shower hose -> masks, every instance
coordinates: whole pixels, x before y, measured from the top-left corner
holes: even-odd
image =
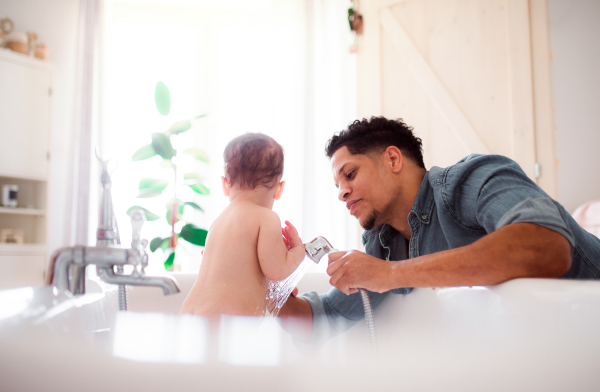
[[[372,350],[374,353],[378,353],[378,347],[375,329],[373,311],[370,299],[367,290],[358,288],[363,304],[367,328]],[[339,251],[336,249],[332,249],[329,253]]]

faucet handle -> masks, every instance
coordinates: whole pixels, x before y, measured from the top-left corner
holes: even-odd
[[[141,230],[146,220],[145,215],[142,210],[136,209],[131,212],[130,219],[131,217],[132,235],[132,239],[131,248],[138,248],[142,242],[141,237]]]
[[[146,220],[145,213],[140,209],[135,209],[130,214],[132,230],[132,237],[131,248],[129,252],[131,258],[131,262],[134,266],[134,274],[141,275],[145,275],[145,269],[148,264],[148,256],[145,249],[149,242],[145,239],[141,240],[141,230]]]
[[[145,273],[145,269],[148,265],[148,255],[145,249],[149,243],[147,239],[143,239],[141,242],[141,247],[140,251],[142,255],[142,260],[140,269],[142,273]]]

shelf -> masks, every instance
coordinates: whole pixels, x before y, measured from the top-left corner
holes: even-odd
[[[0,214],[11,214],[24,215],[39,216],[43,216],[47,215],[45,210],[30,208],[22,208],[0,207]]]
[[[0,254],[28,254],[45,255],[47,251],[47,245],[45,244],[32,243],[16,244],[10,244],[0,243]]]
[[[23,65],[44,70],[52,70],[52,65],[48,62],[30,55],[15,52],[7,48],[0,48],[0,58],[14,62]]]
[[[48,176],[31,175],[26,173],[0,171],[0,179],[5,180],[20,180],[40,182],[47,182]]]

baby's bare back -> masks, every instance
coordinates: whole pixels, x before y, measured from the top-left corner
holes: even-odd
[[[273,213],[269,209],[247,202],[240,202],[230,204],[216,220],[209,231],[206,246],[197,281],[190,292],[183,305],[181,312],[205,315],[224,314],[247,315],[261,315],[265,312],[267,280],[260,267],[257,252],[257,247],[260,225],[266,213]]]

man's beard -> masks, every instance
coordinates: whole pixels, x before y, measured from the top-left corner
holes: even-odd
[[[365,223],[360,223],[362,227],[366,230],[369,230],[373,228],[376,220],[380,214],[380,212],[376,210],[372,210],[364,222]]]

